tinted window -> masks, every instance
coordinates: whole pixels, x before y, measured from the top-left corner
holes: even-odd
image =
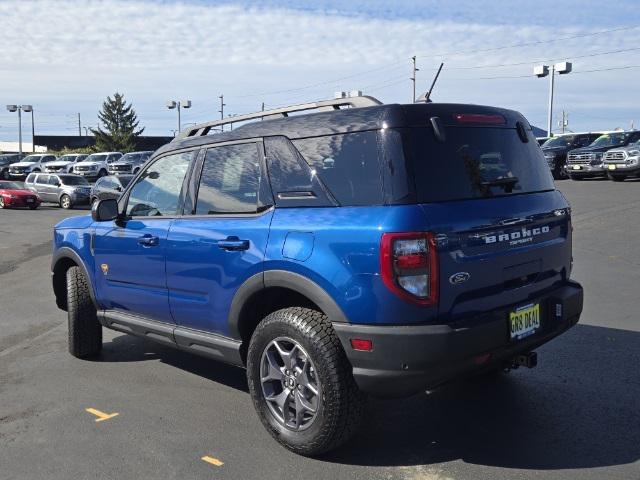
[[[120,176],[118,180],[123,188],[126,188],[133,178],[133,176]]]
[[[55,176],[50,176],[48,180],[48,185],[54,186],[58,186],[58,185],[60,182],[59,178]]]
[[[183,183],[192,157],[192,152],[170,155],[156,161],[140,175],[130,192],[127,208],[127,214],[133,216],[169,216],[179,214],[180,201]]]
[[[196,215],[202,215],[224,213],[253,213],[257,211],[260,185],[260,165],[257,147],[255,143],[249,143],[212,148],[207,151],[201,176],[196,207]]]
[[[272,190],[276,198],[276,204],[283,206],[333,206],[334,204],[328,197],[318,178],[287,137],[270,137],[264,139],[268,168],[267,168]]]
[[[48,175],[40,174],[42,175],[38,175],[36,182],[36,183],[41,184],[43,185],[48,184],[50,176]]]
[[[88,181],[84,178],[82,177],[70,176],[66,176],[64,177],[60,177],[62,183],[66,185],[88,185]]]
[[[25,181],[25,183],[34,183],[36,178],[37,174],[32,173],[30,174],[29,174]]]
[[[411,128],[401,130],[404,137],[404,151],[414,172],[416,193],[419,202],[434,202],[478,198],[553,190],[554,184],[542,152],[529,131],[529,143],[522,142],[515,129],[467,127],[446,127],[445,132],[445,142],[440,142],[435,140],[432,130],[425,128]]]
[[[383,204],[382,189],[376,132],[370,131],[303,139],[293,141],[295,146],[331,193],[341,205],[366,205]]]

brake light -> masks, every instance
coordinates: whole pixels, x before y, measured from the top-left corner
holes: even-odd
[[[408,233],[384,233],[381,242],[381,273],[384,284],[394,293],[404,299],[424,306],[432,306],[437,304],[438,296],[438,268],[436,244],[434,234],[429,232],[412,232]]]
[[[506,119],[502,115],[494,114],[454,114],[454,117],[458,123],[467,124],[498,124],[502,125],[506,124]]]

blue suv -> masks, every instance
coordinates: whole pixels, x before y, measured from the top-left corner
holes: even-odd
[[[275,439],[298,454],[315,455],[339,446],[355,432],[363,416],[366,395],[405,397],[470,374],[536,365],[535,349],[576,324],[582,311],[582,287],[571,279],[572,259],[570,207],[557,189],[527,119],[515,111],[474,105],[425,103],[384,105],[370,97],[355,97],[294,106],[232,118],[241,127],[218,133],[225,120],[193,126],[155,153],[117,200],[107,199],[94,203],[90,216],[69,218],[55,226],[52,271],[57,306],[68,312],[70,354],[82,359],[100,354],[103,327],[156,340],[174,347],[246,368],[250,393],[261,421]]]

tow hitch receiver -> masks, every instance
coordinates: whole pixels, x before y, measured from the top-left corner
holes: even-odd
[[[511,368],[515,369],[521,366],[528,368],[533,368],[537,366],[537,352],[528,352],[528,353],[520,355],[515,356],[512,360],[512,364]]]

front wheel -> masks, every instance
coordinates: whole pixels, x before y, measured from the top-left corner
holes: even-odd
[[[72,266],[67,272],[67,301],[68,323],[68,349],[72,356],[79,358],[88,358],[98,355],[102,348],[102,328],[97,317],[97,312],[90,295],[90,286],[86,278],[79,266]]]
[[[610,175],[610,177],[609,178],[615,182],[621,182],[625,180],[626,176],[622,175]]]
[[[0,209],[4,209],[7,208],[7,207],[3,198],[2,197],[1,195],[0,197]]]
[[[108,174],[106,170],[103,169],[99,171],[97,177],[99,179],[107,175]]]
[[[358,388],[352,375],[350,366],[339,340],[326,316],[319,311],[296,307],[276,311],[264,318],[256,329],[251,339],[247,361],[247,372],[249,387],[254,406],[264,426],[277,441],[290,450],[303,455],[316,455],[332,450],[348,440],[357,430],[363,417],[365,397]]]
[[[10,174],[8,170],[9,169],[6,169],[2,171],[2,176],[0,177],[4,180],[9,180],[10,178]]]

